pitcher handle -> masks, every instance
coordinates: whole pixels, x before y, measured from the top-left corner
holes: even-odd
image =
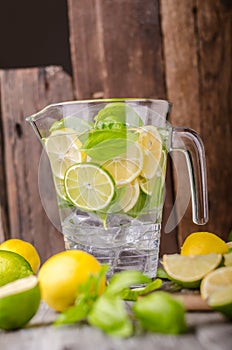
[[[207,184],[206,167],[205,152],[203,143],[200,137],[194,130],[182,127],[175,127],[172,129],[172,133],[171,146],[170,151],[180,151],[184,153],[187,164],[188,171],[190,180],[190,184],[192,201],[192,218],[193,222],[199,225],[203,225],[207,223],[208,219],[208,199]]]

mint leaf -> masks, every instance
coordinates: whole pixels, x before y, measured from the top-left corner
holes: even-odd
[[[128,141],[125,139],[121,139],[117,139],[105,140],[100,142],[93,147],[88,149],[83,147],[86,154],[90,156],[92,159],[100,161],[106,161],[126,152],[127,148]]]
[[[93,123],[80,118],[75,116],[68,116],[66,117],[54,122],[50,128],[49,131],[52,132],[60,129],[67,128],[73,129],[79,133],[82,133],[93,128],[94,126],[94,124]]]
[[[138,134],[133,131],[128,131],[127,129],[121,130],[117,130],[111,131],[113,130],[94,130],[87,134],[81,136],[81,141],[83,142],[82,149],[92,158],[96,160],[103,161],[113,158],[118,155],[125,153],[132,143],[138,139]]]
[[[54,323],[54,325],[71,324],[79,322],[85,320],[90,310],[90,306],[89,305],[85,303],[80,303],[82,304],[75,305],[71,307],[62,313],[58,316]]]
[[[115,296],[108,296],[104,294],[96,301],[88,316],[88,323],[100,329],[106,333],[112,336],[127,337],[131,336],[133,332],[133,328],[132,323],[127,312],[124,302],[119,297]]]
[[[162,286],[162,281],[161,279],[157,279],[147,284],[145,287],[141,288],[137,288],[133,289],[125,288],[120,294],[121,299],[129,301],[135,301],[139,298],[138,297],[154,291],[158,289]]]
[[[101,270],[96,274],[90,275],[85,283],[79,287],[78,291],[78,295],[75,302],[75,305],[70,307],[70,308],[60,314],[53,324],[57,325],[66,324],[70,324],[85,320],[88,314],[99,296],[99,291],[101,286],[102,280],[106,274],[108,269],[108,265],[102,265]]]
[[[111,103],[107,105],[102,109],[100,110],[95,118],[96,122],[96,127],[101,126],[99,127],[104,128],[104,124],[105,122],[108,126],[109,124],[110,123],[120,123],[124,125],[128,125],[134,127],[138,127],[143,125],[143,121],[140,117],[131,106],[123,102],[114,102],[116,103]]]
[[[151,282],[151,278],[148,277],[139,271],[135,270],[127,270],[117,273],[115,273],[110,280],[104,294],[107,295],[117,295],[121,293],[124,289],[134,285],[149,283]]]

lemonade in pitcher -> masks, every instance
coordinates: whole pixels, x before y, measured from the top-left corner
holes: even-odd
[[[109,264],[109,276],[121,270],[132,269],[140,270],[151,277],[155,277],[158,263],[160,235],[164,196],[167,154],[172,145],[173,130],[165,119],[169,109],[169,102],[152,100],[135,100],[110,100],[73,102],[49,106],[39,113],[29,118],[45,149],[49,159],[57,198],[62,229],[64,237],[66,249],[81,249],[94,255],[100,262]]]

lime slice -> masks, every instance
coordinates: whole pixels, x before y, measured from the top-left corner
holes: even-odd
[[[228,253],[223,255],[224,259],[224,265],[227,266],[232,266],[232,252],[230,252]]]
[[[63,179],[66,171],[71,165],[81,162],[85,160],[85,154],[80,149],[82,145],[79,139],[74,130],[70,129],[61,129],[53,132],[45,141],[45,148],[47,152],[51,165],[52,171],[55,177]]]
[[[6,284],[25,277],[32,275],[33,273],[32,269],[30,265],[26,259],[22,256],[14,252],[5,250],[0,250],[0,286],[2,286]]]
[[[213,293],[228,287],[232,285],[232,267],[220,267],[214,271],[210,272],[203,280],[201,284],[201,297],[204,299],[210,298]]]
[[[111,174],[115,181],[116,185],[123,185],[131,183],[140,173],[142,169],[143,163],[143,155],[141,147],[136,143],[128,140],[127,152],[121,155],[103,163],[102,166]]]
[[[171,279],[181,285],[188,288],[195,288],[199,287],[201,281],[208,273],[216,268],[220,263],[222,258],[221,254],[196,255],[190,256],[182,256],[178,254],[172,254],[168,255],[163,255],[163,265],[166,272]]]
[[[56,192],[57,196],[62,199],[66,201],[67,199],[66,193],[64,185],[64,179],[61,179],[54,176],[53,179]]]
[[[20,328],[27,324],[37,311],[40,303],[40,292],[37,277],[35,276],[30,276],[7,284],[0,288],[0,328],[6,330],[11,330]]]
[[[142,171],[141,174],[144,178],[150,179],[155,175],[161,159],[162,151],[162,141],[159,133],[156,127],[155,127],[151,125],[147,125],[140,128],[140,133],[138,141],[139,145],[141,145],[142,146],[144,158]]]
[[[115,190],[114,187],[114,183],[111,177],[108,172],[101,168],[99,165],[91,163],[80,163],[72,166],[68,169],[65,175],[65,190],[68,197],[71,202],[76,206],[81,208],[85,210],[96,211],[105,208],[111,201],[114,195]]]
[[[137,179],[132,182],[126,185],[125,191],[123,194],[122,198],[120,198],[119,205],[120,207],[125,213],[132,209],[136,203],[139,197],[140,191],[139,187],[139,183]]]
[[[214,309],[215,310],[222,313],[224,315],[229,319],[232,320],[232,284],[228,285],[230,286],[226,286],[222,289],[215,291],[208,299],[208,305]]]

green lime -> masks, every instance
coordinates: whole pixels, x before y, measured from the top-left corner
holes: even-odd
[[[71,202],[76,206],[81,208],[85,210],[96,211],[104,208],[108,206],[112,199],[114,195],[115,191],[114,182],[110,174],[98,165],[93,163],[80,163],[72,166],[68,169],[65,175],[65,190],[68,197]]]
[[[184,307],[180,302],[174,299],[171,295],[166,292],[162,291],[157,291],[139,299],[132,307],[135,314],[144,329],[152,332],[156,332],[166,334],[177,334],[184,333],[186,330],[185,312]]]
[[[178,254],[164,254],[163,257],[163,266],[166,272],[171,279],[184,287],[189,288],[198,288],[202,279],[210,272],[216,268],[217,268],[220,263],[222,258],[222,254],[195,255],[187,256],[183,256]]]
[[[30,319],[34,316],[38,309],[40,302],[40,291],[37,278],[36,276],[31,276],[9,283],[4,286],[0,287],[0,329],[9,330],[17,329],[22,327],[28,323]]]
[[[213,308],[215,310],[221,313],[227,317],[228,319],[232,320],[232,284],[224,288],[216,291],[209,297],[207,301],[209,306]]]
[[[12,251],[0,250],[0,287],[5,285],[6,284],[25,277],[32,275],[33,273],[32,269],[30,265],[26,259],[22,256]]]

